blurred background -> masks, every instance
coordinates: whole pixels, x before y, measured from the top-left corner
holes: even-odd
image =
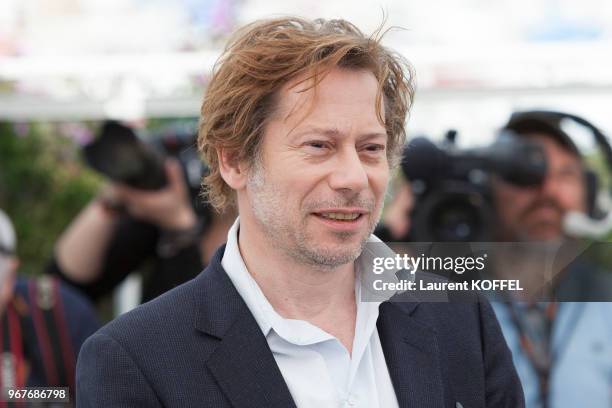
[[[233,28],[258,18],[292,13],[308,17],[345,18],[370,33],[386,18],[388,26],[398,27],[387,34],[385,44],[404,55],[414,66],[418,77],[416,100],[407,125],[409,135],[424,135],[440,140],[448,129],[458,130],[457,143],[462,146],[486,145],[514,110],[543,108],[567,111],[584,116],[608,133],[612,133],[612,52],[612,3],[604,0],[499,0],[494,2],[483,0],[432,0],[362,1],[334,0],[323,2],[300,0],[3,0],[0,4],[0,207],[11,215],[19,238],[18,255],[22,261],[21,274],[38,275],[48,260],[58,235],[98,190],[103,179],[83,164],[79,147],[91,141],[105,118],[126,121],[142,131],[145,138],[172,122],[195,129],[200,103],[213,64]]]
[[[569,272],[546,289],[583,289],[587,280],[596,294],[558,308],[557,303],[496,310],[526,392],[527,407],[609,407],[612,387],[612,332],[610,303],[583,300],[612,300],[612,258],[608,243],[612,238],[612,148],[603,133],[612,136],[612,2],[608,0],[363,0],[79,0],[0,0],[0,318],[29,327],[35,312],[50,313],[48,334],[68,329],[75,354],[38,359],[48,335],[25,335],[23,341],[32,370],[22,384],[67,384],[73,388],[76,353],[84,340],[102,323],[198,275],[225,238],[236,213],[215,214],[199,197],[201,177],[208,172],[194,148],[200,106],[213,66],[233,29],[257,19],[285,15],[347,19],[369,34],[384,22],[391,28],[382,43],[409,59],[416,72],[416,98],[406,125],[409,141],[401,168],[393,180],[377,235],[386,242],[453,242],[526,241],[522,252],[512,252],[495,267],[500,270],[545,271],[539,261],[560,253],[558,269]],[[566,357],[551,371],[556,340],[572,342]],[[576,315],[573,334],[552,330],[554,320]],[[67,376],[53,382],[45,365],[54,358]],[[583,238],[596,239],[602,246],[593,245],[587,258]],[[508,120],[515,111],[533,111],[526,116],[514,116],[513,126]],[[536,112],[532,110],[562,111],[573,115]],[[16,360],[16,379],[25,365]],[[560,246],[569,235],[573,246]],[[556,378],[549,394],[548,377]]]

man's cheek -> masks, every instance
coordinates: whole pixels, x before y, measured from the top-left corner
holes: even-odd
[[[564,191],[560,196],[562,198],[561,203],[563,209],[566,210],[586,211],[587,207],[586,192],[578,187],[574,189],[568,189],[568,191]]]
[[[388,190],[388,178],[381,178],[373,182],[372,188],[375,201],[377,206],[382,206],[384,202],[384,198]]]

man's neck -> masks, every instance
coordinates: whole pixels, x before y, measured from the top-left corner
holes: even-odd
[[[219,246],[226,242],[227,237],[227,233],[236,218],[236,213],[232,210],[227,210],[226,213],[213,215],[208,229],[202,237],[200,245],[200,249],[202,260],[204,265],[208,265]]]
[[[261,239],[260,234],[252,234],[248,227],[241,225],[238,240],[240,252],[248,271],[255,280],[276,312],[284,318],[307,321],[338,338],[350,352],[354,335],[356,312],[354,264],[352,262],[333,269],[325,269],[297,262],[288,255],[283,253],[266,239]]]

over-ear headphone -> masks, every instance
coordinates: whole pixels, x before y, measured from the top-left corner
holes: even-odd
[[[588,130],[592,135],[605,163],[608,174],[612,175],[612,147],[606,136],[593,124],[580,116],[564,112],[543,110],[531,110],[529,111],[521,111],[513,113],[510,119],[504,128],[517,133],[536,132],[542,132],[553,135],[562,145],[578,154],[582,155],[572,138],[562,129],[562,121],[570,120]],[[588,213],[591,218],[600,219],[606,216],[607,211],[599,207],[597,202],[600,181],[597,173],[590,169],[585,168],[585,177]],[[612,196],[612,177],[608,177],[608,194]]]

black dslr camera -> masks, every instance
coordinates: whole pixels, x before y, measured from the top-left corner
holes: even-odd
[[[144,190],[158,190],[164,188],[167,184],[164,162],[166,157],[175,157],[181,165],[190,194],[195,211],[199,216],[208,216],[210,210],[199,197],[201,180],[208,173],[208,169],[200,159],[198,155],[196,145],[197,133],[195,124],[179,122],[173,123],[150,134],[146,139],[138,136],[129,126],[113,121],[108,121],[103,124],[99,133],[95,140],[83,147],[83,155],[87,164],[106,177],[113,181],[125,184],[133,188]]]
[[[440,148],[425,137],[416,137],[405,148],[401,164],[402,171],[411,184],[415,199],[415,204],[411,216],[410,240],[414,242],[483,242],[492,240],[492,226],[495,222],[491,191],[491,176],[495,175],[508,182],[520,186],[533,186],[542,183],[546,173],[546,157],[541,147],[518,137],[510,132],[501,133],[493,143],[485,147],[470,149],[457,149],[456,144],[456,131],[448,131],[444,144]]]
[[[130,127],[113,121],[107,121],[103,125],[96,139],[91,143],[83,147],[83,151],[86,162],[94,169],[113,181],[122,183],[137,189],[148,190],[157,190],[163,188],[167,183],[164,167],[163,153],[154,147],[143,142]]]

